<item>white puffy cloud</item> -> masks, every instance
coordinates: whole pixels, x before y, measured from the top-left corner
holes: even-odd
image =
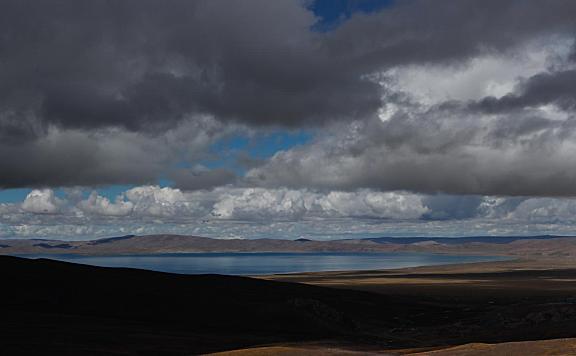
[[[330,234],[339,236],[353,230],[354,220],[416,221],[429,210],[423,205],[422,196],[403,192],[376,192],[365,190],[354,193],[348,192],[317,192],[306,190],[222,187],[209,191],[183,192],[176,188],[153,186],[141,186],[127,190],[112,200],[94,192],[82,199],[79,191],[75,191],[60,200],[51,189],[33,191],[21,205],[22,209],[16,209],[17,204],[5,204],[0,207],[0,236],[63,237],[69,236],[78,238],[111,235],[125,233],[157,233],[170,232],[222,237],[287,237],[314,232],[326,221],[337,219],[344,221],[337,230],[335,224]]]
[[[543,198],[530,198],[532,199],[527,199],[520,203],[514,210],[509,213],[508,218],[522,221],[526,221],[550,223],[576,223],[576,200],[567,198],[565,199]]]
[[[260,220],[276,218],[292,220],[301,218],[305,215],[307,210],[305,193],[301,191],[277,190],[269,190],[258,188],[253,189],[235,190],[223,194],[214,206],[212,214],[218,218],[227,219],[235,219]]]
[[[117,197],[113,204],[108,198],[100,196],[94,190],[87,199],[81,201],[77,204],[77,208],[86,213],[98,215],[111,216],[125,216],[130,214],[134,208],[134,204],[129,201],[124,201],[122,196]]]
[[[344,217],[364,217],[375,218],[396,219],[400,220],[407,219],[418,219],[429,210],[423,205],[422,196],[410,193],[396,192],[376,192],[368,190],[363,190],[358,192],[330,192],[329,194],[316,196],[313,204],[322,208],[322,215]]]
[[[340,192],[318,193],[305,190],[273,189],[253,188],[251,189],[239,189],[223,194],[214,206],[213,215],[224,219],[255,220],[278,219],[295,220],[307,217],[359,217],[393,219],[417,219],[428,210],[423,205],[420,196],[413,194],[397,192],[390,192],[384,193],[365,190],[353,193],[349,192]]]
[[[130,189],[125,192],[126,198],[134,205],[133,214],[137,215],[167,217],[192,216],[197,215],[203,211],[197,202],[188,199],[184,193],[179,189],[167,187],[162,188],[158,186],[143,186]]]
[[[576,223],[576,200],[571,198],[509,197],[484,197],[481,204],[478,207],[476,217],[480,218],[489,219],[496,222],[510,223],[511,222],[531,224],[538,223],[538,224],[571,225]]]
[[[154,186],[142,186],[130,189],[117,197],[113,204],[108,198],[100,196],[93,192],[88,198],[77,203],[75,207],[83,212],[95,215],[146,217],[162,217],[174,220],[196,218],[215,218],[223,220],[272,221],[298,220],[309,218],[345,218],[350,217],[392,219],[417,219],[427,212],[420,195],[401,192],[377,192],[366,190],[355,192],[340,192],[336,191],[323,193],[306,190],[222,187],[211,191],[185,192],[175,188]]]
[[[30,192],[22,203],[21,207],[24,211],[37,214],[54,214],[59,212],[64,203],[64,201],[56,197],[53,190],[49,189],[35,189]]]
[[[32,191],[23,203],[7,203],[0,205],[0,237],[25,237],[85,239],[126,234],[144,234],[173,233],[225,238],[295,238],[303,236],[319,239],[352,238],[356,237],[424,235],[437,236],[533,234],[569,234],[576,225],[576,201],[568,198],[537,198],[521,197],[426,195],[403,192],[379,192],[366,189],[352,192],[278,188],[241,188],[223,187],[208,191],[184,192],[176,188],[153,186],[143,186],[130,189],[111,200],[94,192],[83,198],[75,191],[59,199],[51,189]]]

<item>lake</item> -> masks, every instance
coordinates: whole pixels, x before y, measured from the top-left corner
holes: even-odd
[[[241,275],[256,275],[301,272],[311,272],[345,270],[363,270],[390,269],[421,266],[505,260],[508,258],[489,256],[454,256],[424,253],[194,253],[192,254],[158,254],[154,255],[106,256],[52,255],[44,255],[24,256],[35,258],[45,258],[97,266],[110,267],[125,267],[184,274],[218,274]]]

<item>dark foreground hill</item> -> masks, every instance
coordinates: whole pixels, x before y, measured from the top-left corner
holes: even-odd
[[[570,281],[576,280],[576,269],[469,273],[454,275],[440,272],[433,283],[419,282],[426,275],[397,273],[393,276],[395,285],[382,282],[378,272],[364,272],[359,275],[346,275],[342,281],[331,281],[333,274],[327,274],[326,284],[340,288],[357,288],[375,291],[337,289],[304,284],[217,275],[178,275],[140,270],[93,267],[41,259],[35,260],[0,256],[0,266],[3,277],[0,298],[0,354],[13,355],[29,354],[88,355],[189,355],[271,344],[280,345],[310,343],[341,347],[364,352],[406,348],[446,346],[474,342],[500,342],[576,336],[576,291]],[[522,287],[530,281],[537,283],[529,288]],[[450,284],[448,293],[442,286]]]
[[[13,257],[0,257],[0,267],[3,277],[0,299],[0,329],[2,354],[55,354],[86,355],[114,354],[165,355],[187,355],[271,343],[314,340],[335,340],[355,343],[384,344],[390,341],[386,334],[395,324],[393,316],[406,318],[411,312],[423,312],[417,305],[398,314],[398,303],[391,298],[365,292],[332,289],[293,283],[275,282],[239,277],[216,275],[176,275],[142,270],[101,268],[53,261],[44,259],[32,260]]]

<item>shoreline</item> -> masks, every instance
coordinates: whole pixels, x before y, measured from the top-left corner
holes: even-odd
[[[127,255],[117,254],[95,255],[61,254],[15,254],[11,256],[33,259],[45,259],[114,268],[132,268],[182,274],[212,274],[235,275],[258,278],[258,277],[321,273],[340,273],[370,271],[391,271],[399,269],[429,267],[460,264],[500,262],[511,260],[511,257],[487,255],[464,255],[454,254],[450,255],[425,252],[325,252],[287,253],[270,252],[238,253],[227,253],[133,254]],[[309,270],[291,270],[290,266],[296,267],[300,263],[304,263]],[[327,258],[326,262],[315,263],[310,261],[310,257]],[[333,260],[341,257],[345,259],[341,265]],[[286,259],[276,265],[275,257]],[[202,261],[209,263],[201,268],[197,268]],[[245,265],[248,260],[254,265],[248,267]],[[226,266],[218,265],[225,262]],[[350,258],[355,259],[351,263]],[[187,258],[192,259],[187,262]]]

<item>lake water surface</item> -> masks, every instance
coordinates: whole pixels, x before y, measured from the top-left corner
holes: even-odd
[[[386,269],[447,264],[505,260],[507,258],[488,256],[455,256],[421,253],[196,253],[192,254],[173,254],[113,256],[44,255],[26,256],[36,258],[41,257],[77,263],[107,267],[125,267],[184,274],[213,274],[250,275],[345,270],[363,270]]]

